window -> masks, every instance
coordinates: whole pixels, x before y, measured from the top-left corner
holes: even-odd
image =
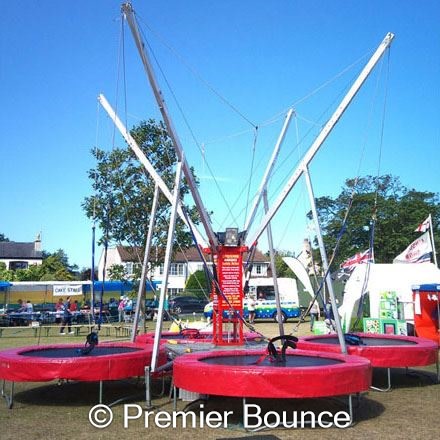
[[[170,266],[170,275],[175,276],[184,276],[184,267],[183,263],[172,263]]]
[[[182,293],[183,293],[184,289],[180,288],[169,288],[168,291],[168,295],[171,296],[176,296]]]
[[[255,266],[255,270],[256,274],[261,275],[263,272],[261,264],[256,264]]]
[[[131,262],[125,264],[125,271],[127,275],[132,275],[133,273],[133,263]]]
[[[26,269],[28,268],[28,262],[24,261],[13,261],[9,263],[9,270]]]

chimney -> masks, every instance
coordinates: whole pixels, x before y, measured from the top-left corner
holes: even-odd
[[[38,233],[34,243],[34,248],[35,252],[41,252],[41,233],[42,232]]]

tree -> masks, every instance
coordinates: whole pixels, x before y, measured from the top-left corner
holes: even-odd
[[[348,179],[339,196],[334,199],[330,197],[321,197],[316,200],[317,208],[322,230],[324,242],[329,259],[333,253],[338,237],[341,237],[338,250],[331,269],[336,270],[341,262],[357,253],[369,248],[370,236],[374,229],[374,254],[376,263],[389,263],[411,243],[419,234],[415,232],[415,228],[431,213],[433,220],[435,240],[438,247],[440,237],[437,228],[440,218],[439,194],[431,192],[423,192],[407,188],[401,184],[399,178],[387,175],[377,177],[369,176],[358,179]],[[343,220],[349,206],[350,208],[344,229],[342,230]]]
[[[143,249],[146,238],[155,185],[154,181],[150,178],[130,148],[127,146],[123,148],[115,148],[107,152],[101,149],[94,149],[92,153],[97,162],[96,168],[89,170],[89,175],[95,195],[86,198],[83,203],[83,208],[90,219],[96,219],[104,235],[100,240],[100,244],[106,243],[129,245],[133,252],[133,260],[141,262],[142,258],[138,251],[140,246]],[[171,190],[174,186],[176,157],[169,137],[163,124],[151,120],[142,122],[131,130],[131,134],[156,170]],[[167,238],[170,205],[167,199],[161,193],[156,217],[155,232],[152,245],[160,248],[165,246]],[[184,231],[183,222],[179,219],[176,226],[175,241],[179,243],[181,247],[187,247],[192,244],[190,234]],[[180,188],[182,198],[190,191],[184,179]],[[194,206],[189,213],[190,217],[196,222],[198,218]]]
[[[9,242],[10,240],[2,233],[0,233],[0,242]]]
[[[205,298],[209,296],[210,290],[209,282],[204,271],[202,270],[198,270],[190,275],[185,286],[185,293],[201,297],[201,298]]]

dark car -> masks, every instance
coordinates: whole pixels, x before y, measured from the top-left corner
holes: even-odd
[[[181,314],[182,313],[203,313],[205,305],[209,302],[207,300],[192,296],[177,296],[169,299],[169,309],[171,313]]]

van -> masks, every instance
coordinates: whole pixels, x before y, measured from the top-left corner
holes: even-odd
[[[247,305],[250,297],[256,298],[255,319],[272,319],[277,323],[277,312],[274,287],[272,278],[251,278],[249,281],[249,291],[245,297],[243,303],[243,318],[248,319],[248,314]],[[297,318],[301,315],[301,310],[299,306],[298,293],[296,280],[292,278],[277,278],[280,298],[282,319],[284,323],[291,318]],[[213,302],[209,302],[205,307],[203,315],[207,318],[212,318]]]

